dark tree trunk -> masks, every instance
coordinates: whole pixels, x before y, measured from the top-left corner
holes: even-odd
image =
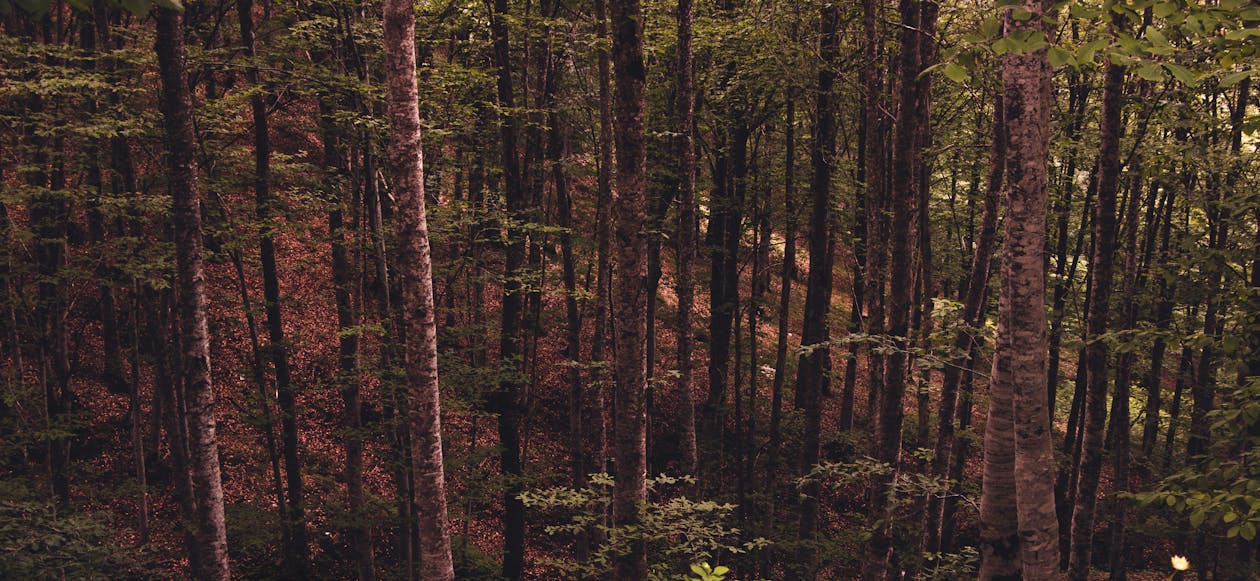
[[[192,103],[185,58],[181,12],[159,7],[156,11],[157,33],[155,43],[162,83],[161,102],[168,149],[168,179],[172,198],[177,270],[176,275],[180,326],[182,391],[187,430],[188,468],[191,475],[191,499],[195,500],[194,529],[196,541],[194,577],[200,580],[229,579],[229,572],[222,488],[214,411],[215,396],[211,379],[197,166],[194,155],[197,150]]]
[[[368,520],[363,474],[363,423],[359,360],[360,342],[360,314],[355,300],[356,274],[350,251],[356,212],[351,210],[352,221],[347,225],[346,210],[355,208],[357,201],[345,197],[345,180],[348,174],[340,140],[332,118],[333,106],[321,101],[321,135],[323,142],[323,169],[329,189],[327,193],[332,207],[328,216],[331,245],[331,264],[338,323],[339,350],[337,384],[345,406],[343,424],[347,433],[344,438],[345,458],[344,474],[347,490],[347,508],[352,523],[347,530],[359,581],[375,580],[372,528]]]
[[[275,374],[277,397],[281,412],[281,433],[287,488],[289,544],[283,548],[286,575],[292,578],[301,578],[310,576],[308,547],[309,543],[305,522],[304,495],[298,439],[297,412],[288,359],[281,307],[274,236],[276,200],[271,193],[270,160],[271,151],[267,107],[267,95],[261,84],[257,67],[246,67],[245,74],[247,82],[254,87],[250,100],[254,132],[254,185],[264,288],[264,299],[271,360]],[[237,7],[242,43],[246,58],[256,57],[252,0],[237,0]]]
[[[795,176],[795,100],[790,89],[787,95],[785,130],[785,167],[784,206],[785,220],[783,261],[779,302],[775,370],[772,386],[767,464],[769,507],[766,516],[767,525],[773,524],[775,520],[777,478],[782,442],[781,424],[782,420],[783,390],[787,374],[788,343],[792,289],[792,281],[796,274],[796,241],[798,233]]]
[[[915,80],[919,72],[921,6],[918,0],[901,0],[899,7],[902,25],[898,68],[900,80],[899,103],[900,121],[896,127],[893,145],[893,167],[891,183],[891,205],[897,210],[892,213],[889,243],[891,254],[889,278],[891,296],[888,306],[888,339],[892,352],[885,358],[883,383],[880,388],[874,450],[874,458],[892,468],[890,474],[875,479],[869,496],[870,518],[886,522],[872,537],[870,566],[878,568],[867,570],[866,578],[886,578],[896,565],[893,560],[891,515],[888,511],[888,488],[895,479],[899,466],[904,415],[904,400],[909,358],[909,337],[914,285],[913,276],[918,198],[914,189],[920,161],[919,124],[927,120],[914,113],[919,103],[918,85]]]
[[[828,319],[832,291],[831,192],[830,183],[835,161],[836,117],[832,94],[837,74],[832,67],[839,55],[839,7],[835,4],[825,4],[821,12],[822,24],[819,49],[823,64],[819,69],[813,146],[811,154],[811,209],[809,223],[809,273],[801,345],[813,348],[806,354],[801,356],[798,363],[797,396],[805,415],[805,421],[800,470],[807,474],[819,460],[821,428],[821,396],[830,380],[828,373],[830,356]],[[798,537],[804,543],[797,555],[797,563],[804,568],[804,577],[812,579],[817,573],[812,545],[817,525],[819,485],[817,479],[809,479],[803,487]]]
[[[1108,345],[1099,338],[1107,332],[1116,236],[1116,196],[1120,169],[1119,144],[1123,131],[1121,118],[1125,67],[1109,63],[1106,68],[1100,127],[1100,147],[1098,164],[1099,186],[1094,221],[1095,243],[1091,262],[1090,303],[1087,319],[1085,356],[1081,364],[1085,366],[1087,381],[1084,406],[1083,437],[1080,442],[1081,452],[1072,517],[1069,576],[1073,580],[1085,580],[1088,574],[1099,476],[1102,460],[1104,427],[1106,413]]]
[[[696,181],[696,161],[694,127],[695,92],[693,69],[692,36],[694,5],[693,0],[679,0],[677,8],[677,93],[675,131],[680,136],[677,143],[678,171],[677,294],[678,298],[677,341],[679,378],[677,388],[681,403],[679,422],[683,473],[695,475],[697,468],[697,453],[694,399],[692,395],[695,264],[697,252]]]
[[[1130,459],[1131,433],[1129,405],[1132,370],[1135,360],[1133,352],[1122,352],[1117,358],[1115,382],[1113,388],[1109,443],[1112,452],[1114,491],[1123,493],[1132,490],[1128,481]],[[1132,180],[1127,202],[1124,212],[1125,258],[1122,287],[1123,304],[1119,331],[1135,329],[1137,323],[1137,307],[1134,299],[1140,284],[1137,232],[1142,186],[1142,172],[1136,159],[1131,166]],[[1124,563],[1125,531],[1124,520],[1126,507],[1124,501],[1114,502],[1114,510],[1109,527],[1109,569],[1111,581],[1123,581],[1127,578]],[[1152,191],[1152,197],[1157,193]]]
[[[886,270],[889,258],[888,194],[885,177],[887,149],[891,125],[884,96],[884,80],[881,63],[882,53],[879,24],[882,17],[882,5],[874,0],[863,0],[863,51],[865,64],[863,71],[865,139],[864,197],[867,235],[866,246],[865,287],[867,334],[880,337],[885,331],[885,300]],[[868,348],[868,421],[874,423],[880,389],[884,381],[884,356]]]
[[[508,0],[495,0],[491,23],[494,59],[498,72],[497,90],[499,105],[504,112],[500,120],[504,189],[508,212],[507,243],[505,252],[500,347],[504,378],[489,401],[491,411],[498,414],[501,470],[507,479],[503,494],[504,547],[502,576],[510,580],[518,580],[523,576],[525,541],[525,521],[524,506],[518,495],[523,491],[520,429],[523,410],[520,399],[523,369],[521,358],[524,354],[522,336],[525,290],[521,282],[526,260],[525,232],[521,226],[528,220],[527,195],[523,187],[517,142],[520,121],[511,114],[514,104],[507,20],[508,16]]]
[[[413,4],[405,0],[387,0],[384,5],[384,38],[386,62],[386,101],[390,130],[389,162],[396,196],[397,233],[403,331],[405,342],[404,364],[407,383],[407,422],[410,434],[410,456],[414,482],[412,499],[418,520],[420,579],[439,581],[454,579],[447,518],[447,507],[442,445],[436,329],[431,256],[425,205],[418,91],[416,82],[415,17]]]
[[[954,423],[960,397],[958,391],[964,372],[969,374],[978,362],[971,358],[978,342],[975,330],[981,326],[981,315],[988,292],[992,258],[996,245],[997,218],[1001,199],[1006,154],[1004,112],[1001,96],[995,100],[990,166],[981,217],[981,225],[976,241],[968,276],[965,280],[966,291],[963,300],[962,328],[955,334],[951,359],[942,371],[943,375],[937,433],[932,464],[932,474],[944,475],[948,469],[951,451],[958,446]],[[925,524],[924,552],[936,552],[940,550],[939,521],[942,504],[939,496],[933,494],[929,501]]]
[[[646,502],[646,439],[647,419],[645,405],[646,380],[647,235],[646,154],[644,124],[646,65],[644,61],[643,13],[639,0],[614,0],[612,4],[612,57],[615,65],[614,118],[616,141],[617,187],[615,236],[618,250],[615,271],[615,294],[612,302],[616,343],[615,367],[615,470],[612,508],[615,527],[632,530],[641,526],[640,506]],[[640,534],[632,534],[627,552],[616,557],[614,561],[615,578],[628,581],[646,580],[648,573],[645,539]]]

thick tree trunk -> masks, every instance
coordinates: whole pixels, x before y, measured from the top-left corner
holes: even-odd
[[[644,61],[643,13],[639,0],[614,0],[612,4],[612,56],[615,67],[615,86],[614,97],[617,173],[616,223],[614,233],[618,246],[613,307],[616,352],[614,360],[616,425],[613,518],[617,529],[638,528],[641,523],[640,507],[646,500],[646,437],[647,419],[645,407],[646,374],[647,234],[644,230],[647,216],[646,175],[646,155],[644,124],[646,65]],[[638,534],[632,534],[627,552],[616,557],[614,563],[616,578],[627,581],[646,580],[648,573],[645,539]]]
[[[156,11],[157,33],[155,43],[162,83],[161,104],[168,148],[169,186],[172,194],[177,270],[176,274],[181,338],[181,371],[187,430],[188,466],[191,476],[191,496],[195,501],[195,521],[190,524],[195,532],[196,552],[194,575],[198,580],[229,579],[229,573],[222,487],[214,412],[215,397],[210,370],[209,340],[206,313],[205,276],[203,264],[199,191],[195,153],[197,148],[184,48],[181,12],[159,7]]]
[[[1050,416],[1046,394],[1047,378],[1047,325],[1045,313],[1045,265],[1042,255],[1045,242],[1046,205],[1048,176],[1046,168],[1050,131],[1051,70],[1044,50],[1021,55],[1006,55],[1001,67],[1008,137],[1006,164],[1008,192],[997,339],[990,389],[1014,391],[1015,445],[1015,471],[1020,559],[1025,580],[1050,580],[1058,577],[1059,538],[1053,491],[1055,473]],[[1053,34],[1053,23],[1043,22],[1049,9],[1048,1],[1032,0],[1024,6],[1034,14],[1027,27],[1008,20],[1010,26]],[[991,387],[1009,382],[1010,387]]]
[[[390,128],[389,159],[396,201],[398,256],[405,342],[404,364],[407,382],[407,419],[410,430],[411,466],[414,480],[413,501],[418,522],[420,579],[439,581],[454,579],[449,536],[442,445],[436,331],[431,258],[425,206],[418,93],[416,81],[415,18],[413,4],[405,0],[386,0],[384,7],[384,39],[386,59],[386,103]]]
[[[1123,131],[1121,116],[1125,67],[1109,63],[1106,69],[1100,127],[1099,174],[1098,197],[1094,216],[1095,240],[1091,263],[1090,304],[1087,319],[1085,356],[1081,364],[1086,367],[1087,384],[1085,393],[1083,433],[1072,520],[1069,565],[1069,579],[1086,580],[1090,562],[1099,476],[1102,461],[1104,426],[1106,415],[1108,345],[1099,338],[1107,332],[1116,236],[1116,196],[1120,169],[1119,144]]]
[[[1023,54],[1005,54],[1001,64],[1007,145],[1006,160],[1008,191],[997,337],[990,383],[991,403],[985,438],[985,474],[981,499],[982,553],[981,578],[1053,579],[1058,575],[1058,526],[1053,497],[1054,467],[1047,397],[1047,328],[1044,305],[1045,291],[1045,264],[1044,259],[1047,176],[1046,167],[1050,126],[1050,69],[1044,49]],[[1030,0],[1023,7],[1034,14],[1029,21],[1006,20],[1007,34],[1028,29],[1048,36],[1053,29],[1041,20],[1049,7],[1039,0]],[[998,502],[987,501],[991,491]]]
[[[825,4],[821,12],[822,24],[819,49],[823,63],[818,72],[814,138],[812,153],[811,208],[809,223],[809,273],[801,345],[813,348],[808,353],[801,356],[798,363],[797,396],[805,415],[804,436],[800,466],[802,473],[808,473],[819,460],[821,421],[821,396],[829,382],[830,355],[828,318],[832,291],[831,215],[830,184],[835,161],[834,150],[837,131],[832,93],[837,75],[832,66],[837,60],[839,49],[839,7],[835,4]],[[797,563],[804,568],[804,578],[812,578],[817,574],[812,545],[817,525],[819,485],[817,479],[809,479],[803,487],[798,537],[803,543],[797,554]]]

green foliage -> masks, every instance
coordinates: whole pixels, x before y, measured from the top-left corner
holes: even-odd
[[[529,508],[554,514],[566,523],[546,526],[545,532],[553,538],[570,542],[580,542],[598,539],[602,541],[591,548],[589,559],[582,562],[565,558],[548,559],[545,564],[566,575],[596,576],[610,570],[614,556],[628,550],[631,542],[644,541],[648,547],[650,578],[656,580],[674,579],[679,568],[721,557],[741,554],[768,546],[770,542],[762,538],[747,540],[741,530],[724,525],[732,514],[736,506],[708,501],[694,501],[683,496],[664,496],[666,489],[694,485],[694,478],[661,476],[649,479],[649,503],[641,508],[641,523],[636,526],[608,526],[604,524],[611,503],[612,479],[608,474],[592,474],[590,487],[581,489],[558,487],[523,492],[520,497]],[[725,575],[717,572],[725,566],[710,570],[709,575]]]
[[[1171,511],[1192,529],[1223,534],[1227,538],[1240,537],[1248,542],[1256,539],[1260,530],[1260,439],[1254,427],[1260,424],[1260,378],[1253,378],[1249,382],[1236,388],[1221,408],[1209,414],[1218,450],[1209,458],[1196,462],[1165,478],[1155,490],[1127,495],[1147,509],[1164,508]]]
[[[728,567],[722,566],[713,567],[706,562],[696,564],[691,564],[689,568],[697,577],[687,576],[684,581],[725,581],[726,575],[730,570]]]
[[[40,502],[12,499],[7,491],[0,500],[0,572],[0,578],[37,580],[50,579],[76,579],[93,580],[154,578],[161,575],[156,552],[124,546],[116,526],[98,514],[87,512],[59,514],[50,506]]]

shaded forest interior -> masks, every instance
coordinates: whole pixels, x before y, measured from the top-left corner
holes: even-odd
[[[0,0],[0,579],[587,579],[708,581],[770,579],[1260,579],[1260,101],[1251,84],[1260,71],[1260,5],[1254,0],[366,0]]]

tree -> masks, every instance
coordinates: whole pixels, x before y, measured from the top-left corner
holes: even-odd
[[[1094,247],[1090,268],[1091,281],[1084,364],[1087,376],[1084,409],[1083,434],[1080,443],[1081,450],[1072,516],[1069,575],[1073,579],[1086,579],[1089,571],[1098,483],[1102,460],[1108,377],[1107,368],[1109,349],[1102,336],[1107,330],[1110,307],[1116,234],[1116,199],[1121,163],[1119,150],[1123,127],[1121,117],[1126,66],[1110,62],[1106,65],[1101,116],[1098,167],[1098,195],[1094,218]],[[1111,25],[1118,29],[1124,21],[1118,15]]]
[[[834,63],[839,49],[839,7],[828,3],[821,10],[822,26],[819,49],[822,60],[819,68],[817,84],[816,121],[811,159],[813,174],[811,181],[811,210],[809,222],[809,273],[801,344],[811,350],[800,356],[797,383],[797,397],[805,414],[804,439],[801,455],[801,471],[807,474],[819,460],[821,429],[821,396],[829,382],[829,316],[832,286],[831,180],[836,132],[832,93],[835,81]],[[809,479],[804,489],[798,535],[803,544],[798,556],[798,565],[804,568],[806,577],[812,578],[817,572],[811,545],[817,524],[817,509],[818,481]]]
[[[191,477],[190,499],[194,506],[195,521],[187,524],[193,528],[195,540],[194,577],[203,581],[229,578],[223,492],[216,435],[215,396],[211,373],[209,339],[207,320],[199,187],[195,154],[197,147],[193,116],[193,101],[189,87],[184,45],[183,18],[181,11],[159,7],[155,12],[157,31],[155,43],[162,83],[161,104],[168,149],[168,186],[171,192],[176,253],[176,283],[181,352],[179,357],[184,416],[180,421],[187,429],[188,466]]]
[[[615,526],[631,533],[630,548],[615,559],[615,570],[617,579],[644,580],[648,574],[645,541],[635,530],[641,522],[640,508],[646,501],[646,442],[647,420],[645,401],[647,386],[646,349],[647,313],[647,238],[646,154],[643,119],[645,98],[646,68],[644,60],[642,7],[639,0],[613,0],[611,4],[612,40],[612,57],[614,68],[614,121],[616,141],[616,194],[614,235],[617,245],[612,307],[615,333],[615,422],[613,516]]]
[[[696,165],[694,126],[695,92],[693,71],[692,36],[694,9],[693,0],[678,0],[676,13],[678,42],[677,61],[676,131],[680,136],[677,144],[679,159],[678,205],[677,278],[678,311],[677,318],[678,381],[677,390],[683,400],[680,420],[681,424],[684,473],[696,474],[697,454],[694,402],[692,398],[692,350],[697,226],[695,193]]]
[[[1053,497],[1054,467],[1047,397],[1047,324],[1045,314],[1045,265],[1042,255],[1044,249],[1048,176],[1046,170],[1050,129],[1050,66],[1044,49],[1004,54],[1001,61],[1002,103],[1005,114],[1007,194],[1004,244],[1000,283],[998,327],[990,385],[989,423],[985,432],[985,470],[981,501],[982,539],[981,578],[1052,579],[1058,577],[1058,526]],[[1023,9],[1032,13],[1032,19],[1020,20],[1005,14],[1006,35],[1028,31],[1047,37],[1051,32],[1044,19],[1050,4],[1034,0],[1024,3]]]
[[[407,0],[386,0],[384,7],[384,38],[386,58],[386,101],[391,135],[389,160],[397,201],[398,261],[402,292],[403,324],[406,343],[405,359],[412,470],[415,481],[413,502],[419,524],[420,544],[420,578],[438,581],[454,579],[447,519],[446,487],[443,461],[437,343],[430,248],[425,204],[418,89],[416,84],[415,27],[414,6]]]

